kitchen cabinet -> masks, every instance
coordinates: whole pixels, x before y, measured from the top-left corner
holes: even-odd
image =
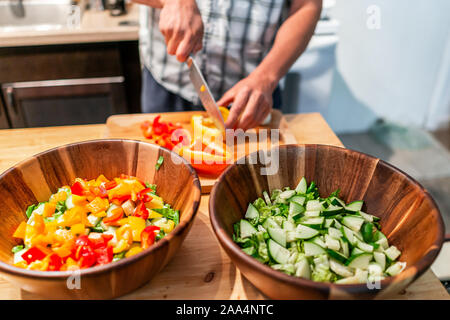
[[[0,48],[0,95],[3,102],[0,106],[0,127],[14,127],[12,128],[98,123],[104,123],[109,115],[120,113],[131,113],[140,111],[140,67],[137,41],[118,41],[120,42],[75,44]]]

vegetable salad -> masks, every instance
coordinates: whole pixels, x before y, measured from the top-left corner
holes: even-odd
[[[51,271],[63,271],[102,265],[134,255],[143,251],[172,231],[179,222],[179,211],[173,209],[156,194],[156,186],[146,183],[134,177],[123,174],[119,177],[111,180],[102,175],[93,180],[77,178],[71,186],[64,186],[51,196],[47,202],[32,205],[25,211],[29,221],[20,223],[13,235],[21,243],[12,249],[15,266],[32,270]]]
[[[362,211],[363,201],[357,201],[347,204],[339,198],[339,189],[326,198],[320,198],[317,187],[313,181],[309,186],[303,177],[294,191],[289,188],[273,190],[271,195],[264,191],[263,198],[259,198],[249,205],[244,218],[234,225],[233,240],[241,247],[244,252],[275,269],[290,275],[322,282],[331,282],[343,284],[365,283],[379,281],[388,276],[396,276],[406,267],[406,263],[397,261],[401,253],[395,246],[390,245],[385,235],[380,231],[379,218]]]

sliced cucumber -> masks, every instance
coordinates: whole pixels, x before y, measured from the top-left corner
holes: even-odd
[[[294,231],[296,227],[294,223],[288,220],[287,220],[283,222],[283,229],[287,231]]]
[[[395,262],[395,263],[390,266],[390,267],[386,269],[386,273],[391,276],[395,276],[399,274],[399,273],[403,271],[406,266],[406,263],[404,262]]]
[[[298,184],[295,189],[296,192],[300,194],[305,194],[307,190],[307,182],[305,178],[306,177],[302,177],[302,178]]]
[[[255,206],[253,204],[249,203],[245,216],[245,218],[251,220],[255,220],[259,218],[259,213]]]
[[[366,252],[356,247],[354,247],[351,252],[351,256],[354,256],[359,255],[363,253],[364,253]]]
[[[374,257],[374,260],[379,264],[383,271],[385,270],[386,264],[386,257],[384,253],[379,252],[375,252],[373,253]]]
[[[360,230],[363,223],[364,223],[364,219],[358,217],[350,216],[346,216],[342,219],[342,223],[349,228],[354,231],[358,231]]]
[[[319,200],[311,200],[306,203],[306,210],[309,211],[321,211],[323,209],[322,205]]]
[[[346,263],[349,267],[357,269],[367,269],[368,266],[373,257],[373,255],[368,253],[362,253],[362,254],[355,256],[351,256]]]
[[[322,247],[322,248],[326,248],[326,244],[323,240],[321,236],[317,236],[310,240],[310,241]]]
[[[307,259],[303,258],[303,259],[296,263],[295,266],[296,266],[296,270],[295,274],[297,277],[301,277],[306,279],[310,279],[310,267]]]
[[[272,205],[272,203],[270,197],[266,191],[263,191],[263,196],[265,201],[267,205]]]
[[[309,217],[319,217],[321,212],[319,210],[313,211],[308,211],[308,210],[304,212],[304,216]]]
[[[309,217],[311,218],[304,219],[299,222],[302,224],[308,226],[312,228],[319,229],[322,227],[324,221],[324,217]]]
[[[377,217],[375,217],[362,211],[359,211],[358,214],[362,216],[366,221],[371,222],[375,221]]]
[[[336,197],[333,197],[331,200],[331,204],[337,206],[339,206],[345,208],[345,202],[340,199]]]
[[[358,248],[366,252],[371,253],[374,251],[374,247],[372,245],[365,243],[361,241],[357,241],[356,245],[357,245]]]
[[[368,266],[368,271],[369,275],[373,277],[376,276],[382,276],[383,274],[383,269],[380,264],[379,264],[376,262],[370,262]]]
[[[345,206],[346,211],[353,212],[357,213],[355,212],[361,211],[361,210],[363,206],[363,201],[354,201]]]
[[[332,219],[325,219],[324,224],[324,228],[330,228],[333,224],[334,220]]]
[[[340,239],[339,239],[341,246],[342,251],[341,249],[343,255],[348,258],[350,254],[349,247],[349,246],[348,242],[343,240],[343,238],[342,238]]]
[[[263,226],[266,230],[269,228],[278,228],[282,227],[271,217],[269,217],[264,221]]]
[[[305,201],[305,197],[296,195],[289,199],[290,202],[294,202],[302,206],[304,205]]]
[[[342,263],[345,263],[347,261],[347,257],[340,253],[340,252],[330,249],[328,249],[326,250],[329,256],[338,261]]]
[[[343,235],[341,231],[332,227],[329,227],[328,230],[328,234],[335,239],[339,239],[343,237]]]
[[[93,214],[89,214],[87,217],[88,220],[92,226],[95,226],[100,222],[101,218],[96,216]]]
[[[389,248],[389,246],[387,238],[382,238],[375,242],[375,243],[379,245],[381,249],[385,250]]]
[[[340,244],[339,240],[337,240],[333,238],[327,234],[325,236],[325,241],[327,248],[337,251],[340,249]]]
[[[240,237],[242,238],[246,238],[250,237],[257,232],[257,229],[247,221],[243,219],[241,220],[240,221]]]
[[[323,211],[323,215],[326,216],[331,216],[339,214],[343,211],[343,209],[342,207],[331,204],[329,207],[324,210]]]
[[[268,228],[268,233],[270,237],[280,245],[284,247],[286,247],[286,230],[285,230],[278,228]]]
[[[304,207],[299,204],[295,202],[290,202],[289,205],[289,216],[293,217],[303,213],[305,211]]]
[[[294,196],[297,193],[293,190],[288,190],[281,192],[279,196],[281,199],[286,200]]]
[[[308,256],[316,256],[321,254],[325,254],[327,252],[323,248],[313,242],[309,241],[306,241],[303,243],[304,247],[305,255]]]
[[[299,224],[296,228],[295,235],[297,239],[309,239],[314,237],[320,233],[315,229]]]
[[[278,243],[271,239],[269,239],[267,243],[268,249],[268,251],[271,257],[277,262],[281,264],[285,264],[287,263],[290,256],[290,251],[285,248],[278,244]]]
[[[330,259],[330,269],[336,273],[337,274],[343,277],[351,277],[354,275],[352,271],[347,267],[343,265],[337,261],[333,259]]]
[[[401,253],[396,247],[392,245],[387,249],[384,252],[387,257],[391,260],[393,261],[397,259],[401,254]]]
[[[354,246],[356,244],[356,240],[354,236],[354,233],[350,229],[345,226],[344,225],[341,229],[342,232],[344,237],[350,244]]]
[[[74,206],[73,201],[72,194],[71,194],[66,198],[65,205],[67,209],[71,209],[75,207],[75,204]]]

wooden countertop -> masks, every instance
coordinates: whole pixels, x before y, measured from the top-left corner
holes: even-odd
[[[225,253],[220,247],[211,228],[208,212],[208,202],[209,196],[205,195],[202,199],[197,217],[192,229],[175,258],[148,284],[134,292],[123,297],[123,299],[249,299],[263,299],[262,294],[241,275]],[[23,129],[12,129],[0,130],[0,148],[5,151],[0,154],[0,172],[5,170],[16,163],[32,155],[57,146],[78,141],[102,138],[107,126],[102,125],[90,125]],[[343,145],[318,112],[310,114],[286,115],[290,128],[299,143],[316,143],[338,145]],[[449,295],[430,269],[423,276],[418,279],[404,291],[392,297],[392,299],[449,299]],[[40,299],[35,295],[21,290],[0,278],[0,299]],[[196,252],[201,248],[190,244],[202,242],[217,241],[217,251],[199,260],[200,252]],[[198,266],[191,273],[185,276],[182,291],[179,286],[170,285],[185,269],[185,265],[194,265]],[[210,232],[198,233],[200,229],[204,230],[205,225]]]
[[[85,10],[82,16],[80,28],[70,29],[64,28],[56,30],[40,31],[34,30],[0,31],[0,47],[30,46],[64,44],[83,43],[102,42],[129,41],[138,39],[139,25],[119,25],[120,22],[127,21],[139,22],[139,5],[132,4],[128,6],[128,11],[126,15],[115,17],[110,16],[109,11],[101,11]]]

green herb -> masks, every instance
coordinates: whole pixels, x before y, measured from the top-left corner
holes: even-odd
[[[112,262],[113,260],[113,262],[118,261],[124,258],[125,256],[125,252],[119,252],[121,253],[114,254],[113,258]]]
[[[32,205],[31,205],[27,208],[26,213],[26,214],[29,219],[32,213],[37,207],[37,206],[38,205],[34,204]]]
[[[163,238],[166,234],[164,231],[165,230],[160,230],[160,232],[156,235],[156,239],[157,241]]]
[[[177,210],[172,209],[169,204],[165,204],[163,208],[157,208],[151,209],[154,211],[162,215],[166,218],[174,221],[174,222],[176,226],[179,222],[179,211]]]
[[[157,162],[155,166],[156,170],[160,170],[159,169],[163,163],[164,159],[164,157],[162,156],[160,156],[157,161]]]
[[[11,251],[13,252],[11,253],[16,253],[24,249],[24,246],[22,245],[16,245],[18,246],[14,246]]]

